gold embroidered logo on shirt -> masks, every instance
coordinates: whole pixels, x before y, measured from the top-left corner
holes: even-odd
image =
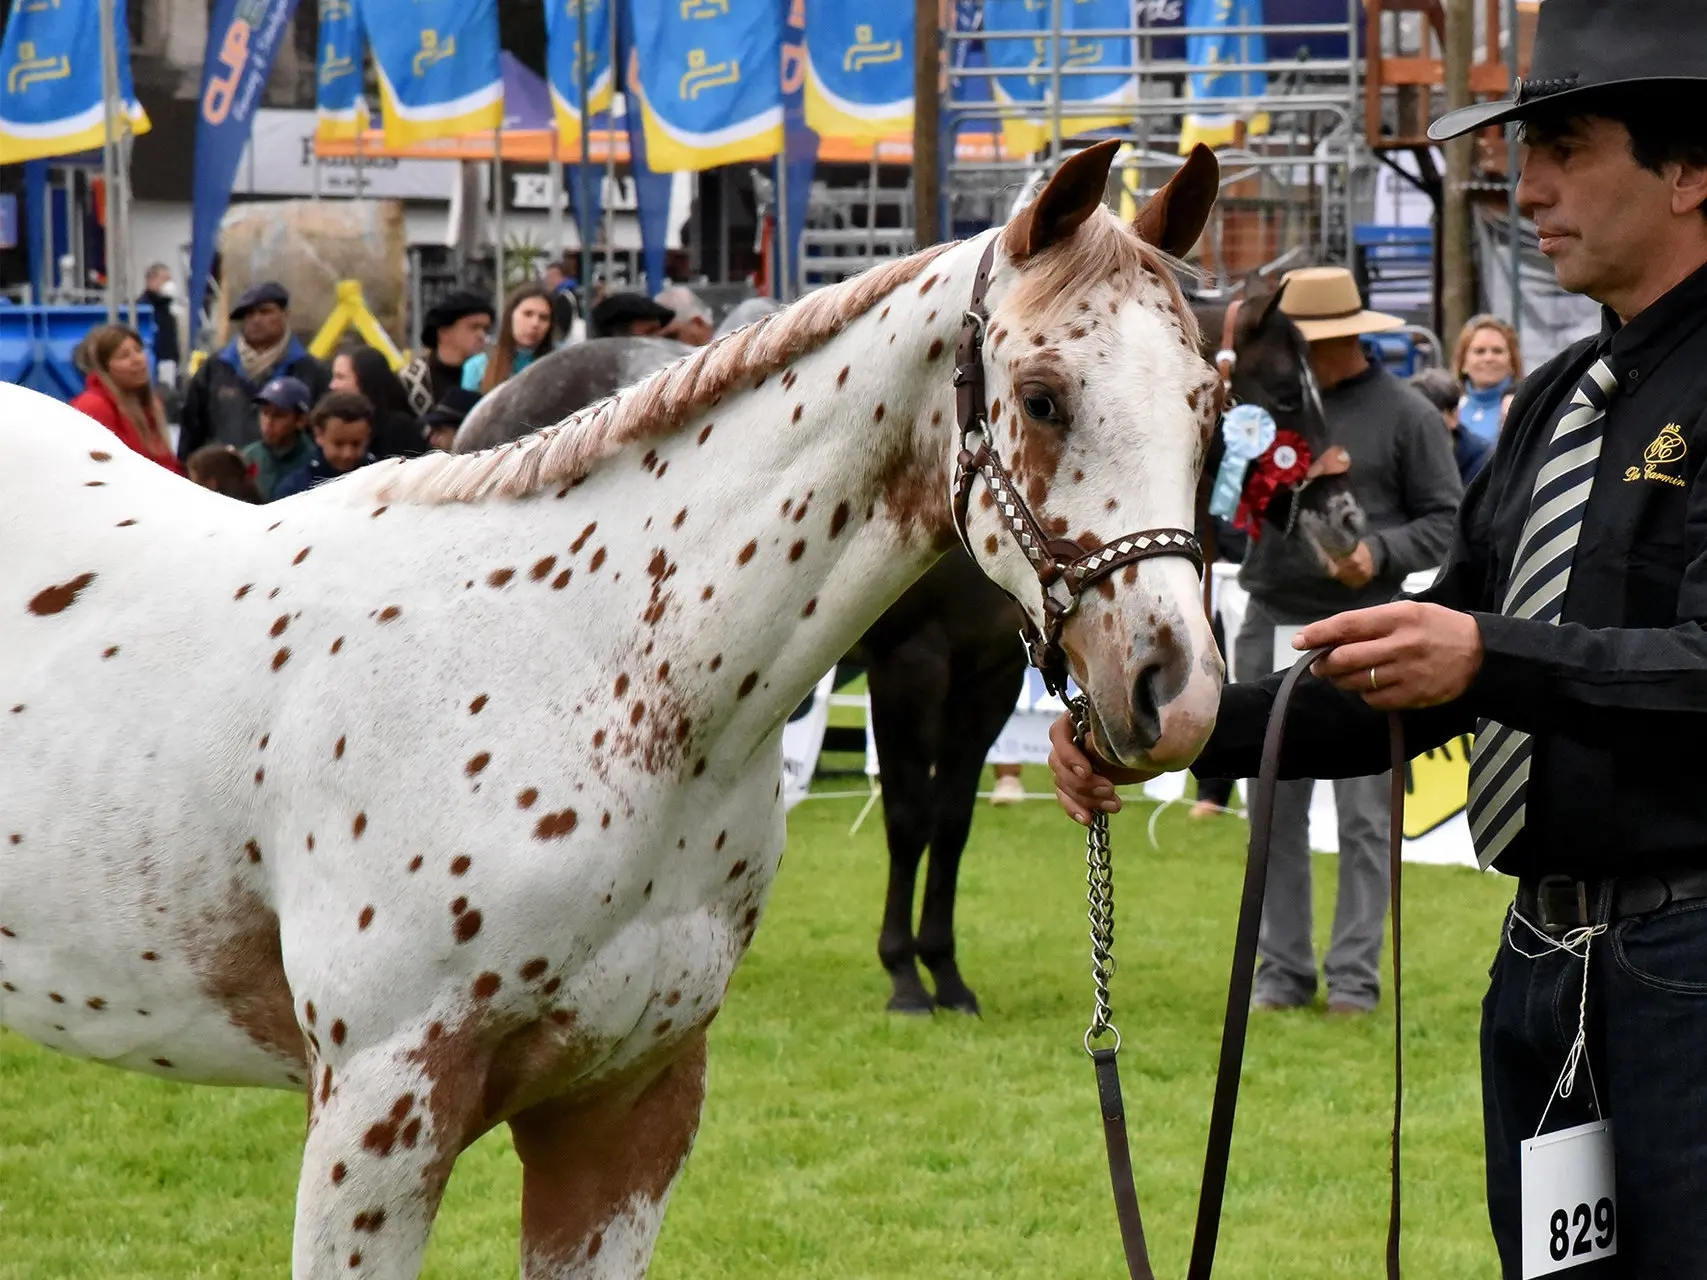
[[[1682,428],[1676,424],[1667,424],[1644,450],[1642,468],[1628,467],[1624,477],[1626,481],[1648,480],[1685,488],[1685,480],[1661,468],[1672,468],[1681,462],[1687,453],[1687,445],[1682,434]]]

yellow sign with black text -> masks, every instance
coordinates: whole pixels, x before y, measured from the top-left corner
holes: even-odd
[[[1412,759],[1407,766],[1403,835],[1408,839],[1418,839],[1444,824],[1466,807],[1470,756],[1473,737],[1466,734],[1457,737]]]

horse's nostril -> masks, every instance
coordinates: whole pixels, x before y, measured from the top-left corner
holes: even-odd
[[[1159,663],[1151,663],[1140,671],[1134,683],[1132,725],[1135,737],[1141,746],[1147,749],[1159,741],[1162,732],[1159,690],[1164,667]]]

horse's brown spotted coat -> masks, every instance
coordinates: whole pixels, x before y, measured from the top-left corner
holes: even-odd
[[[99,460],[100,429],[31,400],[0,420],[32,419],[24,460],[41,504],[0,502],[0,543],[30,549],[0,565],[0,698],[14,710],[0,761],[19,788],[102,764],[102,804],[77,814],[11,806],[0,876],[21,887],[0,904],[0,1016],[46,1044],[179,1078],[302,1088],[310,1103],[294,1251],[298,1276],[414,1275],[451,1163],[480,1132],[509,1120],[524,1164],[523,1263],[535,1276],[640,1275],[697,1123],[704,1085],[704,1031],[757,924],[781,853],[779,723],[860,627],[946,544],[953,405],[942,367],[982,244],[939,251],[848,315],[815,301],[819,348],[765,356],[782,375],[759,389],[703,356],[714,377],[697,407],[667,398],[671,428],[646,435],[616,412],[617,436],[551,472],[527,443],[482,456],[379,466],[259,512],[200,492],[126,455]],[[1118,492],[1121,518],[1144,508],[1144,483],[1095,464],[1119,444],[1101,424],[1074,423],[1082,445],[1018,414],[1028,379],[1090,404],[1103,363],[1167,365],[1159,349],[1137,361],[1123,326],[1166,328],[1155,298],[1137,297],[1083,337],[1003,311],[1001,279],[991,293],[1002,330],[1037,335],[1014,364],[993,363],[1016,473],[1049,517],[1083,530]],[[65,872],[68,849],[92,851],[110,917],[91,933]],[[506,497],[464,501],[468,467],[487,470]],[[725,397],[739,402],[735,421],[715,433],[705,415]],[[157,545],[114,533],[116,516],[156,530]],[[1030,571],[998,540],[993,576]],[[5,656],[52,651],[45,669]],[[123,755],[89,754],[118,732]],[[885,361],[850,360],[884,340]],[[1057,483],[1068,457],[1083,485]],[[1079,290],[1114,287],[1091,272]],[[427,488],[458,498],[435,508]]]

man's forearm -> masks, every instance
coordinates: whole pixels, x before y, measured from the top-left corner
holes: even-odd
[[[1389,766],[1386,713],[1370,709],[1363,701],[1306,672],[1293,693],[1285,728],[1280,765],[1281,779],[1359,777],[1383,773]],[[1191,771],[1198,777],[1254,777],[1257,773],[1265,733],[1284,670],[1257,682],[1228,684],[1224,686],[1216,728]],[[1474,716],[1461,701],[1423,710],[1402,712],[1407,752],[1412,756],[1474,730]]]

